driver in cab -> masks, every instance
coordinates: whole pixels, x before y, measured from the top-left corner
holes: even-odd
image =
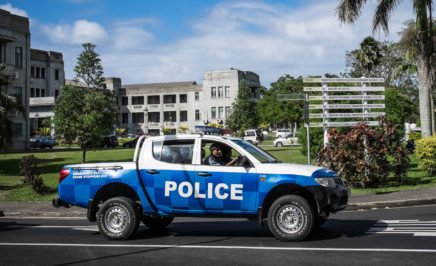
[[[223,158],[222,151],[220,145],[216,144],[211,144],[210,149],[211,154],[206,158],[204,162],[206,165],[217,166],[232,166],[236,165],[239,159],[239,157],[237,157],[229,161],[225,159],[231,159],[229,158]],[[228,161],[227,163],[225,162]]]

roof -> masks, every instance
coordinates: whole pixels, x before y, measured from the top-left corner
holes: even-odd
[[[202,86],[198,84],[194,81],[184,81],[182,82],[177,82],[155,83],[133,84],[126,85],[122,86],[128,91],[136,90],[147,91],[160,91],[164,90],[175,91],[192,91],[201,90]]]

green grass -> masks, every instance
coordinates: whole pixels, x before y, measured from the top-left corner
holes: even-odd
[[[46,201],[56,197],[56,194],[41,196],[34,192],[29,185],[22,185],[22,178],[19,174],[18,162],[25,155],[33,154],[38,158],[39,166],[45,184],[55,189],[58,182],[58,173],[62,166],[68,164],[81,163],[82,154],[80,150],[68,150],[64,151],[48,150],[36,150],[23,153],[12,153],[4,155],[0,155],[0,201]],[[404,190],[412,190],[416,189],[436,186],[436,178],[430,176],[424,171],[419,169],[417,156],[412,155],[408,177],[404,185],[398,186],[394,184],[385,187],[374,189],[352,189],[352,195],[378,194],[387,193]],[[133,149],[102,149],[87,151],[87,162],[131,161],[133,156]],[[273,147],[271,139],[261,144],[260,147],[264,149],[276,157],[281,161],[302,164],[307,164],[307,158],[301,154],[299,147]]]

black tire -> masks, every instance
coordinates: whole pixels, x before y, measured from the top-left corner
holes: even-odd
[[[138,209],[136,203],[132,200],[128,198],[124,197],[116,197],[108,200],[103,203],[99,210],[97,214],[97,223],[100,231],[107,239],[112,240],[123,240],[127,239],[135,234],[138,228],[139,224],[139,216]]]
[[[283,147],[283,143],[279,142],[277,142],[276,145],[276,147]]]
[[[314,216],[313,211],[308,202],[303,197],[296,195],[286,195],[275,200],[268,211],[268,225],[270,230],[276,238],[282,241],[299,241],[305,239],[312,231],[314,227]]]
[[[165,228],[173,222],[174,217],[161,216],[153,217],[149,216],[146,216],[142,217],[142,222],[148,227],[154,230],[160,230]]]

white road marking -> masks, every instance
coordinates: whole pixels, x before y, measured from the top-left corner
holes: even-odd
[[[87,247],[102,248],[100,247],[109,248],[174,248],[197,249],[225,249],[258,250],[285,251],[326,251],[349,252],[386,252],[409,253],[436,253],[436,249],[392,249],[358,248],[321,248],[313,247],[315,248],[299,247],[275,247],[243,246],[231,246],[185,245],[147,245],[107,244],[94,244],[52,243],[0,243],[0,246],[19,246],[23,247],[27,246],[58,247]]]
[[[419,236],[436,237],[436,221],[430,221],[408,220],[380,220],[371,227],[367,232],[369,234],[411,234],[414,236]]]

